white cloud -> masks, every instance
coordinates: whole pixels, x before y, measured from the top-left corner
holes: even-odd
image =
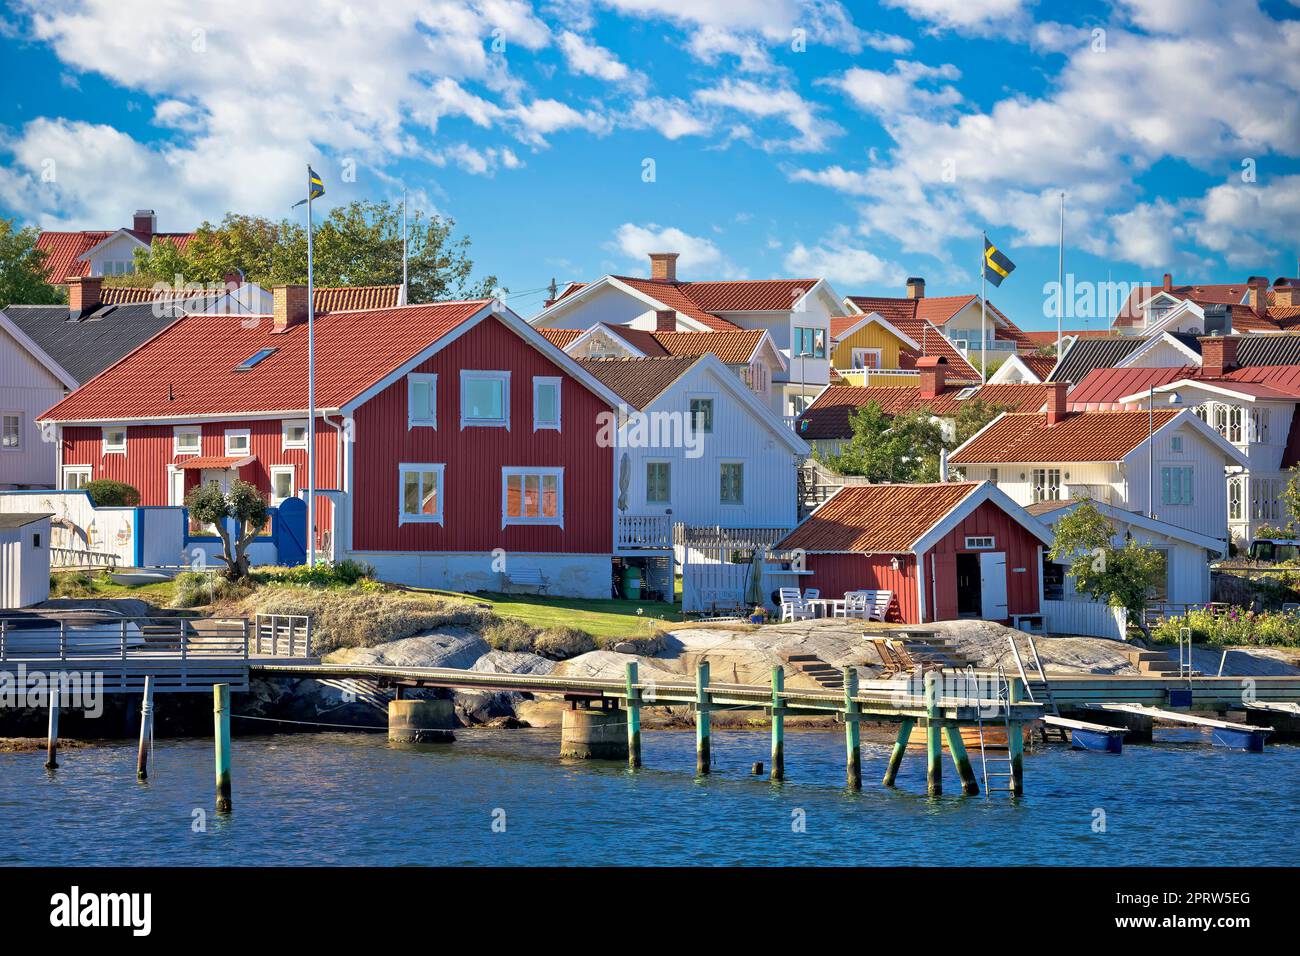
[[[674,140],[687,136],[698,136],[711,132],[712,124],[699,114],[692,105],[679,99],[650,98],[636,101],[632,106],[629,114],[632,125],[655,129],[667,139]]]
[[[886,6],[902,8],[913,18],[928,21],[941,28],[970,31],[984,30],[994,23],[1010,20],[1023,12],[1026,6],[1025,0],[882,0]]]
[[[952,63],[934,67],[914,61],[896,60],[892,71],[887,73],[863,68],[852,68],[841,77],[827,82],[841,90],[860,108],[882,116],[929,111],[954,106],[963,101],[959,91],[948,82],[933,89],[928,89],[921,85],[944,80],[955,81],[961,74]]]
[[[710,239],[691,235],[676,227],[662,227],[654,222],[641,225],[625,223],[618,227],[608,248],[621,254],[641,270],[648,269],[648,255],[652,252],[678,252],[680,257],[677,262],[678,276],[686,279],[721,279],[742,278],[743,274],[726,258],[718,247]]]
[[[716,86],[696,91],[695,98],[700,104],[726,108],[760,119],[774,119],[782,121],[794,129],[799,135],[788,139],[765,139],[760,142],[761,146],[770,151],[785,150],[804,152],[817,152],[826,149],[828,139],[841,133],[843,129],[831,120],[819,114],[820,108],[789,87],[777,86],[763,86],[751,80],[726,78]]]
[[[571,31],[565,31],[558,37],[558,45],[564,54],[570,70],[574,74],[594,77],[610,83],[625,86],[637,92],[644,91],[647,81],[645,76],[632,70],[609,50],[594,43]]]
[[[797,242],[785,256],[784,267],[790,275],[824,278],[836,285],[851,289],[862,289],[867,286],[901,286],[906,274],[898,265],[880,258],[876,254],[856,243],[846,230],[840,229],[825,237],[812,247]]]

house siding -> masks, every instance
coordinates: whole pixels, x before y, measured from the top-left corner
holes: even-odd
[[[1037,613],[1039,609],[1039,588],[1040,562],[1038,550],[1043,543],[999,507],[986,500],[929,550],[925,555],[927,620],[943,620],[945,609],[957,607],[956,554],[1005,553],[1008,615]],[[993,536],[994,547],[987,549],[968,549],[964,540],[969,536]],[[932,567],[940,573],[931,574]]]
[[[901,343],[898,338],[875,322],[864,328],[858,330],[839,342],[832,351],[832,365],[837,369],[852,369],[852,353],[855,348],[877,349],[881,351],[881,369],[898,369]],[[873,384],[895,384],[892,382],[886,383],[873,381]],[[898,384],[910,384],[914,379]]]
[[[0,489],[17,487],[28,488],[53,487],[56,479],[56,445],[43,439],[36,417],[63,398],[65,390],[61,382],[7,332],[0,330],[0,413],[18,413],[21,417],[21,446],[17,449],[0,449]]]
[[[887,620],[900,623],[919,623],[919,615],[916,558],[911,555],[898,555],[899,568],[896,572],[892,566],[893,555],[837,554],[807,554],[805,567],[813,573],[803,581],[801,586],[818,588],[823,598],[841,598],[848,590],[887,589],[894,592]]]

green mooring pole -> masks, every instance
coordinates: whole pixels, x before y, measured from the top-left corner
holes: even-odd
[[[927,711],[926,726],[927,752],[927,793],[931,796],[940,796],[942,792],[942,747],[940,734],[939,681],[939,673],[933,670],[926,673],[924,679],[925,706]]]
[[[705,661],[697,665],[696,686],[697,710],[696,714],[697,746],[697,774],[709,774],[711,759],[710,734],[710,710],[708,689],[709,681],[709,663]]]
[[[900,723],[898,733],[889,760],[883,781],[883,785],[887,787],[895,786],[896,777],[910,740],[911,734],[916,720],[909,718],[904,718]]]
[[[955,767],[962,786],[963,793],[967,795],[978,795],[980,791],[972,766],[962,740],[959,726],[955,724],[949,724],[944,726],[944,731]]]
[[[638,665],[636,661],[631,661],[626,664],[626,700],[629,767],[633,769],[640,768],[642,764],[641,753],[640,708],[640,690],[635,686],[638,682]]]
[[[220,813],[232,812],[231,787],[230,691],[229,684],[218,684],[213,686],[214,696],[215,779],[216,783],[216,810]]]
[[[843,670],[843,680],[845,691],[845,711],[844,715],[846,746],[846,783],[850,790],[861,790],[860,714],[860,705],[854,700],[858,692],[858,670],[854,667],[845,666]]]
[[[1010,759],[1011,787],[1013,795],[1019,796],[1023,795],[1023,733],[1022,722],[1017,720],[1008,720],[1008,754]],[[1020,678],[1013,677],[1009,681],[1009,692],[1008,696],[1010,704],[1021,703],[1023,690]]]
[[[782,781],[784,776],[784,699],[782,695],[784,688],[784,676],[783,667],[779,665],[773,668],[771,684],[772,692],[771,766],[770,775],[771,781]]]

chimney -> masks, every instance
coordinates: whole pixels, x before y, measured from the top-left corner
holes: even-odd
[[[910,277],[906,279],[907,298],[912,299],[921,299],[925,297],[925,279],[922,277]]]
[[[1263,276],[1250,276],[1247,281],[1248,288],[1247,297],[1247,303],[1257,316],[1262,317],[1266,316],[1268,301],[1268,279]]]
[[[671,332],[676,331],[677,321],[677,316],[675,310],[667,309],[655,311],[655,332]]]
[[[651,269],[651,279],[661,281],[676,282],[676,263],[679,253],[649,253]]]
[[[1171,292],[1173,287],[1172,276],[1170,273],[1165,273],[1163,276],[1162,290],[1166,292]]]
[[[1275,281],[1273,288],[1273,302],[1276,307],[1293,307],[1300,304],[1296,301],[1295,292],[1297,284],[1300,280],[1280,278]]]
[[[274,332],[284,332],[292,327],[306,322],[308,313],[307,286],[294,284],[296,285],[278,285],[273,288],[273,304]]]
[[[1220,377],[1237,366],[1237,351],[1240,340],[1239,336],[1231,335],[1224,336],[1217,335],[1213,336],[1203,336],[1198,339],[1201,345],[1202,365],[1201,373],[1203,377]]]
[[[946,359],[942,356],[924,356],[916,359],[916,366],[919,372],[920,382],[920,397],[927,400],[935,398],[945,390],[945,373]]]
[[[140,209],[135,211],[133,219],[133,231],[151,237],[156,231],[156,216],[154,210],[148,209]]]
[[[1047,398],[1046,405],[1047,411],[1046,418],[1048,426],[1054,426],[1065,418],[1068,413],[1068,398],[1069,382],[1055,381],[1046,383],[1047,391]]]
[[[67,280],[70,313],[75,316],[91,311],[100,304],[101,298],[102,277],[93,277],[89,276],[79,277],[73,276]]]

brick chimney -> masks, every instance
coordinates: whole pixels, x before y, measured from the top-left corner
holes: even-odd
[[[925,297],[925,279],[922,277],[910,277],[906,279],[907,298],[912,299],[921,299]]]
[[[920,398],[925,399],[933,399],[943,392],[946,386],[945,375],[946,358],[942,356],[922,356],[916,360],[916,366],[919,372],[920,382]]]
[[[241,288],[245,281],[245,277],[242,271],[235,269],[226,273],[224,277],[224,285],[229,290]]]
[[[1070,383],[1058,381],[1046,383],[1047,393],[1046,410],[1046,418],[1048,426],[1054,426],[1065,418],[1068,413],[1068,392]]]
[[[135,211],[133,218],[133,231],[144,235],[150,237],[156,232],[156,216],[154,210],[150,209],[140,209]]]
[[[665,253],[650,253],[651,279],[661,281],[676,282],[676,261],[680,253]]]
[[[1172,277],[1171,273],[1165,273],[1163,276],[1162,290],[1166,292],[1171,292],[1173,287]]]
[[[100,304],[101,298],[102,277],[92,276],[77,277],[73,276],[67,280],[70,313],[75,316],[92,310]]]
[[[273,288],[273,304],[274,332],[283,332],[296,325],[305,323],[308,315],[308,307],[307,286],[296,285],[278,285]]]
[[[1237,366],[1237,353],[1240,337],[1235,335],[1216,336],[1204,336],[1197,338],[1201,345],[1202,363],[1202,375],[1208,377],[1220,377]]]
[[[675,310],[667,309],[655,310],[655,332],[671,332],[676,331],[677,321],[677,315]]]
[[[1247,281],[1248,288],[1247,295],[1247,303],[1257,316],[1262,317],[1266,316],[1268,301],[1268,279],[1263,276],[1250,276]]]
[[[1292,307],[1300,304],[1297,300],[1295,294],[1296,288],[1300,280],[1294,279],[1280,278],[1275,281],[1273,288],[1273,295],[1274,305],[1281,307]]]

